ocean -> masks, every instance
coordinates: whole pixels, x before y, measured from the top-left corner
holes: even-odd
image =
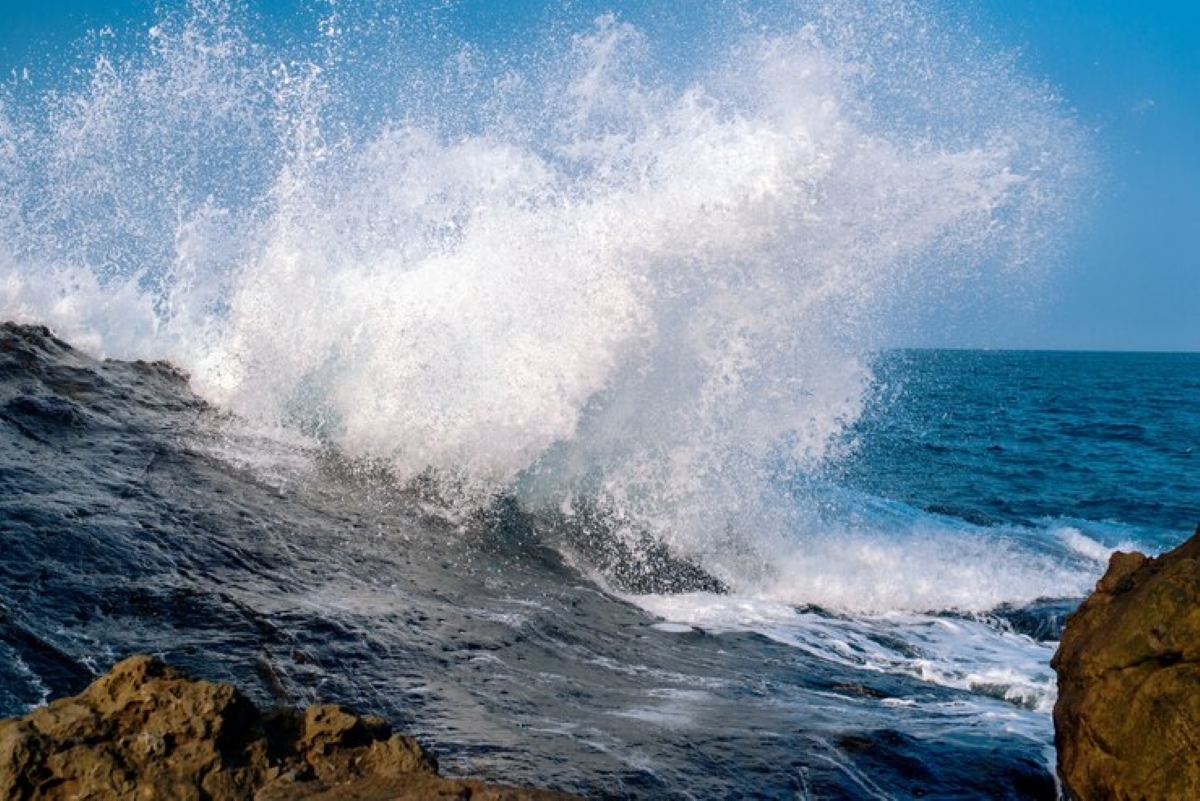
[[[1054,278],[1047,266],[1084,203],[1092,163],[1087,134],[1060,98],[942,12],[918,3],[716,4],[693,16],[567,4],[512,40],[475,39],[420,2],[398,14],[372,3],[313,6],[311,26],[289,28],[237,1],[168,3],[151,24],[100,30],[0,91],[0,320],[0,516],[0,714],[13,715],[80,688],[129,652],[152,652],[202,678],[233,681],[259,703],[339,702],[384,718],[431,744],[446,771],[609,798],[1054,798],[1051,657],[1063,623],[1119,548],[1158,553],[1184,540],[1200,521],[1200,355],[907,349],[894,346],[953,308],[1023,302]]]

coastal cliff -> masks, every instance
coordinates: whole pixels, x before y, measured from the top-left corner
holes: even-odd
[[[1052,662],[1058,676],[1059,695],[1054,711],[1058,771],[1066,790],[1074,799],[1200,799],[1200,529],[1177,549],[1153,559],[1138,553],[1115,553],[1094,592],[1067,620],[1059,649]]]
[[[262,713],[233,686],[191,679],[150,656],[134,656],[122,661],[79,695],[58,700],[19,719],[0,721],[0,796],[6,799],[139,798],[280,801],[354,798],[362,800],[450,798],[496,801],[553,801],[575,797],[551,791],[518,789],[467,779],[439,777],[436,762],[412,737],[392,733],[383,719],[358,716],[336,705],[273,709]]]

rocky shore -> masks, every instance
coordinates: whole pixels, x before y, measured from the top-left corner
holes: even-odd
[[[392,732],[383,719],[358,716],[336,705],[260,710],[234,687],[190,678],[149,656],[127,658],[77,696],[60,699],[21,718],[0,721],[0,799],[191,799],[272,801],[354,799],[365,801],[442,798],[481,801],[553,801],[575,797],[552,791],[521,789],[466,779],[445,778],[438,775],[436,760],[413,738]]]
[[[1115,553],[1093,594],[1067,619],[1061,643],[1052,664],[1057,673],[1059,693],[1054,713],[1059,776],[1071,798],[1083,801],[1094,799],[1200,799],[1200,528],[1190,539],[1171,552],[1152,559],[1138,553]]]

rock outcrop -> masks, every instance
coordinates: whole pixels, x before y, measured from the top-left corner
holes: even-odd
[[[1137,553],[1115,553],[1093,594],[1067,619],[1060,646],[1052,662],[1058,676],[1059,697],[1053,712],[1059,774],[1067,791],[1074,799],[1200,799],[1200,528],[1193,537],[1175,550],[1152,559]]]
[[[434,759],[411,737],[392,733],[383,719],[357,716],[336,705],[314,706],[302,711],[286,708],[261,712],[233,686],[193,680],[150,657],[135,656],[122,661],[78,696],[60,699],[19,719],[0,721],[0,798],[9,799],[254,799],[258,801],[357,799],[364,801],[439,798],[538,801],[570,798],[554,791],[514,789],[473,780],[440,778]]]

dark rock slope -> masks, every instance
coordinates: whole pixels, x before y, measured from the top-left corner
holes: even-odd
[[[1200,799],[1200,528],[1193,537],[1175,550],[1153,559],[1137,553],[1115,553],[1095,592],[1067,621],[1058,652],[1052,663],[1058,674],[1059,695],[1054,712],[1059,774],[1067,791],[1075,799]]]
[[[383,719],[357,716],[336,705],[313,706],[306,709],[281,708],[262,713],[231,685],[194,680],[147,656],[135,656],[122,661],[78,696],[60,699],[21,718],[0,721],[0,797],[7,799],[140,798],[272,801],[276,799],[415,799],[440,798],[542,801],[571,798],[551,791],[521,790],[472,780],[440,778],[435,762],[412,737],[392,733]]]

